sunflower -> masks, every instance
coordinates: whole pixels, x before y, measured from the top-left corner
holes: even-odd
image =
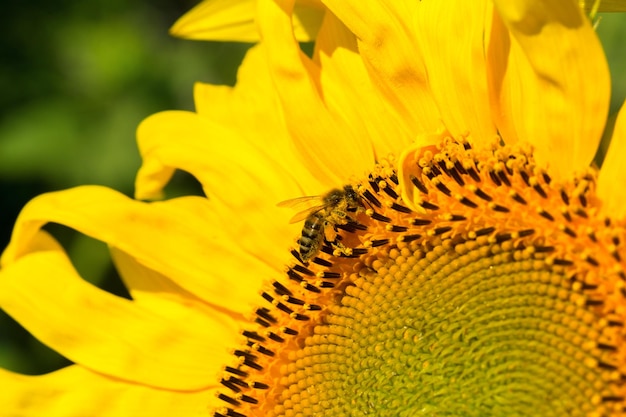
[[[626,116],[622,110],[602,169],[590,166],[607,118],[610,80],[602,48],[586,16],[574,1],[390,2],[310,2],[295,9],[293,0],[260,0],[256,2],[205,2],[174,25],[175,34],[198,38],[252,40],[258,23],[261,41],[247,53],[234,88],[200,84],[195,87],[196,112],[170,111],[150,116],[138,128],[138,142],[144,161],[136,180],[136,197],[142,201],[158,197],[176,169],[186,170],[200,180],[207,197],[184,197],[151,203],[129,199],[107,188],[88,186],[42,195],[24,207],[1,261],[0,306],[34,335],[76,364],[43,376],[27,376],[1,370],[0,415],[61,417],[93,415],[128,416],[400,416],[404,415],[523,416],[617,416],[626,413],[625,192],[620,156],[626,153]],[[106,243],[132,299],[119,298],[82,281],[60,244],[41,228],[50,222],[62,224]],[[315,50],[307,57],[296,41],[315,38]],[[311,203],[295,213],[285,207]]]

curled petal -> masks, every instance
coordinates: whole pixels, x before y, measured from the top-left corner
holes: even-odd
[[[424,210],[420,203],[423,203],[424,198],[412,183],[413,179],[411,176],[419,165],[420,154],[429,149],[436,150],[435,146],[448,132],[441,133],[426,135],[419,135],[411,146],[406,147],[400,157],[398,163],[398,174],[403,200],[414,212],[422,213]]]
[[[161,273],[181,287],[212,305],[234,312],[247,312],[251,303],[257,300],[257,290],[266,276],[276,273],[276,269],[246,254],[234,239],[226,234],[218,219],[208,216],[211,210],[205,198],[185,198],[150,204],[134,201],[107,188],[95,186],[86,186],[60,192],[45,194],[34,199],[24,208],[17,221],[11,242],[1,258],[4,267],[30,251],[30,242],[44,224],[51,222],[62,224],[101,241],[128,254],[145,267]],[[259,271],[258,275],[240,276],[241,269]],[[170,236],[176,236],[175,242]]]
[[[290,170],[287,164],[282,164],[262,150],[262,145],[247,141],[241,132],[226,129],[206,118],[190,112],[165,112],[154,115],[143,121],[139,128],[138,139],[144,163],[137,177],[137,195],[142,196],[147,194],[148,187],[165,171],[175,168],[183,168],[195,176],[202,184],[211,201],[204,213],[198,213],[205,223],[210,222],[206,234],[205,253],[210,253],[209,247],[229,259],[236,259],[238,251],[244,250],[266,264],[264,269],[287,263],[289,254],[284,249],[291,245],[297,232],[293,225],[288,224],[291,213],[275,206],[279,202],[303,195],[295,176],[299,169]],[[231,272],[236,276],[237,262],[233,262]],[[220,262],[216,267],[227,267],[227,262]],[[201,255],[197,262],[206,262]]]
[[[238,208],[247,211],[258,210],[258,206],[248,205],[258,196],[260,201],[272,204],[293,196],[299,189],[297,181],[289,171],[281,171],[277,166],[277,161],[263,151],[263,145],[247,141],[239,130],[227,128],[195,113],[182,111],[169,111],[155,114],[144,120],[138,128],[138,142],[143,159],[143,163],[136,180],[136,197],[141,198],[148,198],[155,195],[165,184],[161,180],[167,177],[166,173],[178,168],[183,169],[193,175],[201,182],[208,197],[229,201],[233,209]],[[237,175],[223,175],[229,172],[237,172]]]
[[[155,312],[140,307],[131,301],[113,295],[95,287],[80,278],[61,249],[24,253],[19,259],[4,266],[0,272],[0,306],[37,338],[69,359],[97,372],[119,379],[167,389],[186,390],[206,388],[212,386],[206,375],[217,375],[230,356],[229,347],[238,341],[231,328],[236,324],[224,314],[208,316],[189,308],[180,321],[180,308],[175,316],[168,316],[168,311]],[[198,364],[198,357],[211,358]]]

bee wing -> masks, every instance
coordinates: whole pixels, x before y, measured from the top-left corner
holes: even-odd
[[[297,213],[290,219],[289,223],[291,224],[300,222],[304,220],[310,216],[311,215],[323,209],[324,207],[322,204],[321,206],[317,206],[303,210]]]
[[[279,202],[277,205],[279,207],[293,208],[295,209],[303,207],[304,205],[308,205],[310,207],[321,203],[321,196],[303,196]]]
[[[304,220],[312,214],[324,208],[324,204],[322,204],[321,196],[304,196],[282,201],[277,204],[278,207],[284,207],[296,209],[300,209],[301,210],[290,219],[290,224],[299,222]],[[303,210],[302,207],[306,207]]]

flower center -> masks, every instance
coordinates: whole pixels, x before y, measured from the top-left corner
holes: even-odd
[[[594,174],[559,184],[535,166],[530,152],[497,144],[488,150],[474,150],[464,139],[445,139],[439,147],[424,148],[403,159],[400,172],[382,163],[367,181],[351,186],[358,193],[359,207],[341,217],[321,217],[322,227],[334,229],[305,264],[296,250],[293,255],[300,260],[288,269],[285,279],[274,281],[263,294],[266,304],[256,309],[255,322],[243,333],[248,344],[234,352],[237,360],[225,369],[221,397],[226,406],[214,412],[214,416],[352,416],[356,415],[559,416],[621,415],[626,409],[624,324],[625,320],[623,242],[626,228],[596,214],[600,203],[593,193]]]

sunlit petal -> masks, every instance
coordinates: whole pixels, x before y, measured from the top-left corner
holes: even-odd
[[[198,215],[211,225],[220,225],[206,232],[206,238],[211,246],[220,252],[224,250],[224,241],[215,239],[215,233],[225,233],[237,240],[230,250],[237,251],[244,248],[269,262],[279,261],[278,265],[286,264],[288,256],[283,249],[292,244],[295,231],[294,226],[288,224],[292,212],[277,207],[276,203],[303,195],[301,189],[287,163],[280,164],[259,145],[249,141],[235,130],[227,130],[205,118],[190,112],[167,112],[154,115],[144,121],[139,128],[138,138],[144,162],[137,178],[137,195],[145,195],[148,188],[160,174],[173,168],[183,168],[195,176],[203,185],[206,193],[212,201],[211,208]],[[239,173],[234,177],[222,174],[236,168]],[[230,147],[222,146],[225,141],[236,147],[237,152],[233,152]],[[206,164],[207,156],[215,163]],[[242,213],[246,213],[245,221],[241,220]]]
[[[320,81],[325,103],[329,111],[340,115],[349,123],[351,128],[363,137],[372,141],[377,156],[383,157],[401,148],[412,140],[410,129],[393,107],[389,105],[371,80],[359,53],[356,38],[333,14],[328,13],[324,21],[324,26],[317,40],[314,58],[324,70],[320,74]],[[360,103],[356,107],[353,103]]]
[[[549,166],[553,176],[564,179],[576,172],[581,172],[589,166],[599,142],[608,112],[610,85],[608,68],[601,45],[588,20],[575,2],[558,0],[538,1],[494,1],[503,20],[504,26],[495,18],[488,55],[493,72],[491,81],[497,105],[494,114],[498,127],[505,141],[511,143],[519,139],[530,141],[536,148],[536,157],[541,166]]]
[[[372,146],[354,131],[341,116],[328,112],[317,81],[319,69],[310,59],[303,54],[293,36],[289,18],[293,8],[293,1],[281,1],[277,4],[270,0],[259,0],[259,13],[262,17],[260,28],[267,45],[268,60],[275,76],[274,83],[280,98],[287,125],[305,166],[326,184],[341,184],[346,179],[364,172],[373,161]],[[332,139],[337,137],[341,137],[340,142]],[[290,105],[297,102],[298,106]]]
[[[174,33],[198,39],[256,40],[257,23],[261,41],[247,52],[234,86],[195,85],[196,112],[170,111],[150,116],[137,130],[143,164],[136,180],[138,198],[151,199],[169,194],[173,172],[183,169],[198,180],[205,195],[149,203],[136,201],[102,187],[84,187],[43,195],[30,202],[19,217],[0,269],[0,306],[33,335],[76,365],[39,378],[0,372],[0,384],[11,384],[6,401],[10,415],[73,417],[83,415],[314,416],[373,415],[553,415],[618,416],[626,409],[625,299],[626,263],[626,196],[620,160],[626,152],[626,110],[619,115],[611,147],[599,176],[591,161],[606,118],[609,85],[605,59],[583,7],[572,0],[456,1],[324,1],[266,0],[234,2],[204,2],[174,25]],[[115,267],[131,298],[113,295],[83,280],[58,242],[41,228],[54,222],[106,243]],[[317,38],[312,54],[298,40]],[[92,392],[116,397],[104,405]]]
[[[197,83],[194,88],[194,96],[197,114],[223,126],[228,126],[236,132],[236,137],[231,138],[233,145],[240,143],[244,150],[252,144],[258,144],[254,152],[267,157],[267,163],[283,171],[282,182],[276,186],[281,187],[286,178],[291,178],[290,182],[297,185],[299,193],[289,196],[310,195],[322,192],[328,187],[322,184],[305,168],[300,160],[283,119],[279,100],[273,85],[266,59],[266,52],[262,43],[251,48],[246,55],[238,71],[236,86],[231,87]],[[199,141],[207,141],[207,136],[193,135]],[[178,141],[178,136],[172,136],[170,140],[174,142]],[[218,137],[212,144],[220,143]],[[212,188],[211,193],[220,191]]]
[[[240,1],[226,0],[205,0],[180,18],[170,30],[173,35],[189,39],[204,40],[255,42],[259,40],[256,18],[256,0],[244,0]],[[324,12],[321,6],[312,0],[297,5],[293,18],[294,34],[299,41],[306,42],[314,40],[319,29]]]
[[[0,403],[2,407],[1,414],[5,416],[34,417],[83,417],[87,416],[114,417],[140,416],[145,417],[161,417],[164,410],[174,410],[181,415],[201,415],[217,399],[213,391],[184,392],[158,389],[141,385],[132,384],[113,378],[105,378],[101,375],[77,366],[72,366],[47,375],[35,376],[20,375],[0,369]]]
[[[269,272],[274,270],[264,262],[251,258],[215,224],[221,224],[209,215],[210,210],[205,199],[191,198],[151,204],[136,202],[105,187],[83,187],[42,195],[29,203],[18,218],[11,243],[3,255],[3,265],[16,260],[29,248],[29,244],[38,229],[48,222],[63,224],[129,254],[146,267],[160,272],[179,285],[207,302],[236,312],[247,311],[249,303],[254,300],[259,286],[263,280],[263,274],[234,279],[240,267]],[[223,262],[214,264],[205,261],[205,257],[213,248]],[[168,236],[178,236],[173,242]],[[285,243],[290,239],[285,237]]]
[[[440,111],[431,91],[429,76],[419,42],[415,36],[413,19],[419,6],[418,2],[394,2],[388,1],[366,2],[350,2],[339,0],[325,0],[325,4],[357,37],[359,51],[374,85],[402,118],[404,124],[408,125],[413,132],[430,132],[438,130],[442,124]]]
[[[471,1],[458,0],[447,2],[422,2],[416,9],[416,16],[414,22],[414,38],[419,44],[428,73],[428,81],[446,129],[454,135],[470,132],[477,142],[495,136],[496,130],[490,112],[486,72],[485,49],[485,31],[486,21],[491,18],[492,6],[490,1]]]
[[[211,318],[189,308],[184,320],[167,316],[167,312],[156,313],[140,308],[131,301],[113,295],[92,286],[79,277],[61,250],[28,253],[0,270],[0,306],[40,340],[71,360],[95,371],[125,380],[168,389],[204,389],[212,384],[206,375],[216,375],[229,354],[227,347],[235,342],[236,338],[230,329],[235,324],[224,315]],[[199,363],[194,359],[204,355],[211,359]],[[218,345],[214,340],[224,341]]]

